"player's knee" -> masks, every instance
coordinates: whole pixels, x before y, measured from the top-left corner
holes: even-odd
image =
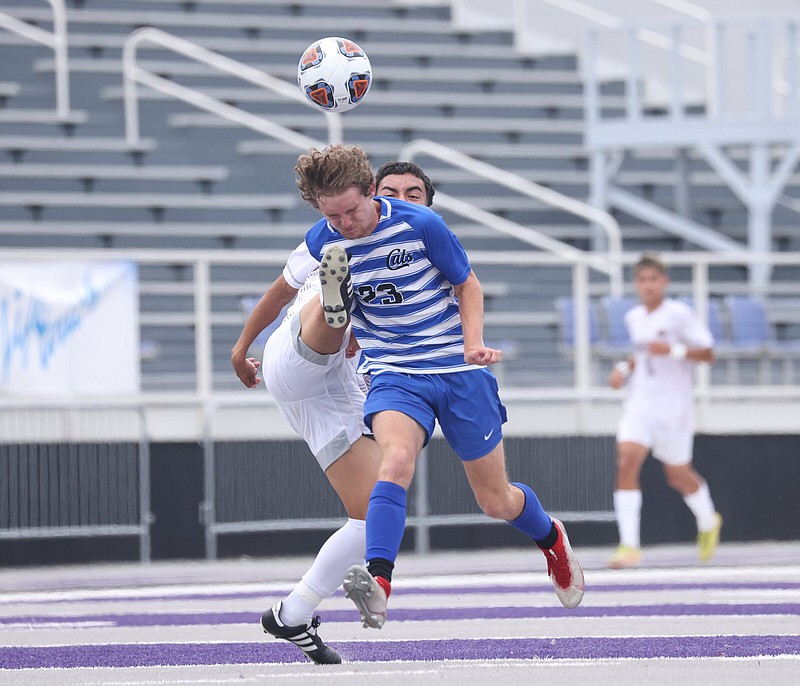
[[[684,470],[666,469],[665,472],[665,478],[668,486],[676,490],[683,492],[688,486],[692,484],[692,480],[689,472]]]
[[[384,453],[379,473],[379,479],[399,484],[407,488],[413,478],[415,463],[414,457],[403,453]]]
[[[502,520],[509,520],[516,517],[519,513],[513,511],[513,503],[509,498],[505,497],[501,494],[476,494],[477,501],[483,512],[489,517]]]

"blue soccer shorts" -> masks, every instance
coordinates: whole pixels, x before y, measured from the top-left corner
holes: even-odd
[[[441,374],[409,374],[393,372],[383,372],[373,375],[370,390],[364,407],[365,423],[371,430],[373,416],[381,411],[396,410],[414,419],[426,432],[425,445],[432,434],[437,420],[449,445],[462,460],[467,461],[483,457],[494,449],[502,439],[502,425],[507,419],[506,409],[500,401],[496,378],[487,368]]]

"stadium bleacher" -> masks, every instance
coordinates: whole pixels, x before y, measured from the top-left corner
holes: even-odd
[[[566,47],[557,31],[526,44],[507,20],[534,6],[562,12],[592,5],[601,26],[610,12],[634,18],[645,2],[589,0],[579,2],[475,0],[494,14],[470,25],[449,0],[0,0],[0,11],[48,31],[52,26],[49,4],[67,4],[71,95],[68,112],[57,106],[59,65],[53,51],[0,28],[0,252],[13,260],[63,260],[75,268],[88,254],[137,263],[142,395],[135,382],[115,395],[54,394],[53,373],[44,369],[34,388],[27,373],[1,403],[0,473],[13,506],[0,506],[0,557],[7,564],[74,562],[91,555],[98,559],[242,556],[310,552],[334,516],[335,498],[265,390],[248,392],[231,371],[230,350],[249,312],[318,214],[299,199],[292,172],[299,150],[292,142],[264,136],[143,86],[138,89],[139,137],[127,138],[122,67],[123,45],[134,30],[153,26],[292,83],[301,51],[324,34],[340,33],[356,39],[371,57],[375,80],[367,100],[343,117],[344,141],[364,146],[376,168],[422,137],[569,196],[603,206],[603,179],[622,196],[609,197],[622,234],[624,288],[618,293],[597,226],[490,180],[483,180],[427,150],[412,153],[439,190],[437,206],[467,248],[485,293],[485,342],[504,351],[505,360],[494,367],[510,419],[503,430],[510,477],[530,476],[548,509],[568,523],[576,546],[616,541],[612,495],[615,459],[613,437],[622,395],[607,387],[608,372],[631,348],[621,318],[634,301],[631,264],[644,249],[668,252],[670,294],[707,312],[720,364],[697,366],[697,464],[719,501],[726,542],[796,534],[796,422],[800,357],[800,266],[777,254],[765,288],[756,290],[746,252],[717,253],[694,233],[636,215],[636,202],[648,201],[713,230],[721,245],[749,247],[752,212],[725,183],[706,151],[691,144],[650,148],[659,137],[611,150],[600,175],[583,85],[591,82],[581,19],[563,28],[582,35]],[[503,544],[493,530],[485,534],[459,460],[438,459],[450,450],[434,435],[408,496],[415,550]],[[321,114],[166,49],[140,44],[136,64],[165,81],[190,88],[324,142],[329,131]],[[653,104],[642,82],[605,72],[597,96],[600,115],[622,116],[637,103],[664,121],[678,112],[705,117],[698,105]],[[0,305],[6,345],[27,366],[25,346],[38,334],[39,350],[75,321],[56,322],[6,296]],[[642,474],[648,504],[643,543],[669,541],[693,528],[674,493],[653,498],[664,477],[650,462]],[[770,218],[772,243],[757,250],[800,251],[800,175],[792,171]],[[536,250],[527,242],[502,232],[511,221],[580,250],[599,249],[586,264]],[[90,366],[108,362],[112,382],[136,367],[136,353],[92,342],[75,346]],[[765,176],[777,176],[784,160],[800,159],[800,136],[796,145],[778,140],[760,161]],[[746,140],[721,151],[744,180],[755,164]],[[135,341],[115,309],[95,318],[98,329]],[[133,320],[137,272],[128,265],[102,265],[126,271],[124,308]],[[484,215],[459,214],[450,200],[468,202],[509,221],[494,228]],[[588,303],[588,351],[575,326],[575,302]],[[704,0],[718,12],[753,10],[747,0]],[[763,35],[770,9],[759,6],[751,40]],[[84,276],[81,305],[95,302],[94,282]],[[692,3],[647,2],[673,12]],[[636,63],[635,50],[623,40],[624,61]],[[661,39],[677,47],[681,27]],[[249,351],[259,357],[266,331]],[[89,378],[69,362],[74,379]],[[441,491],[442,478],[460,487]],[[781,34],[797,35],[790,21]],[[784,8],[796,0],[772,0]]]
[[[452,27],[448,3],[409,7],[361,2],[174,0],[76,0],[68,5],[72,112],[65,120],[53,114],[53,53],[0,31],[0,183],[0,245],[12,247],[230,248],[291,250],[316,215],[297,198],[291,171],[298,151],[143,88],[141,97],[142,141],[132,148],[125,142],[120,54],[124,40],[133,29],[150,24],[292,81],[301,50],[323,32],[352,35],[370,53],[376,77],[369,100],[344,118],[345,141],[364,145],[376,166],[397,156],[404,143],[421,136],[440,142],[581,200],[590,194],[587,156],[582,144],[582,82],[575,55],[517,56],[507,31],[467,31]],[[488,284],[513,284],[513,288],[496,288],[487,309],[487,338],[517,343],[520,354],[505,363],[508,383],[537,386],[561,383],[572,375],[568,333],[561,329],[553,302],[571,293],[569,268],[540,269],[534,278],[525,268],[483,264],[477,275]],[[142,268],[143,337],[148,343],[142,369],[144,388],[171,386],[185,375],[193,344],[189,322],[159,321],[158,312],[168,305],[179,315],[192,307],[190,294],[163,295],[166,285],[181,287],[182,271]],[[425,158],[418,160],[440,190],[581,248],[589,246],[592,229],[569,215]],[[324,119],[317,113],[275,100],[237,80],[163,50],[147,49],[141,52],[142,65],[167,78],[199,89],[310,136],[325,139]],[[227,354],[241,327],[241,299],[255,295],[276,277],[278,268],[265,268],[244,279],[239,268],[221,268],[215,271],[213,346],[216,386],[234,388]],[[744,238],[747,212],[702,158],[689,156],[692,217],[739,241]],[[664,152],[626,158],[618,178],[627,190],[670,206],[674,203],[676,175]],[[800,339],[800,321],[790,305],[800,302],[800,268],[775,268],[773,285],[764,302],[769,341]],[[694,246],[620,213],[624,250],[680,250]],[[445,216],[469,249],[530,250],[527,245],[454,216]],[[778,206],[774,216],[774,248],[800,249],[794,213]],[[745,295],[745,270],[721,267],[713,272],[715,297]],[[2,8],[13,16],[48,27],[49,8],[19,2]],[[604,88],[603,105],[611,112],[622,105],[624,84],[610,81]],[[676,294],[689,292],[687,270],[673,274]],[[769,350],[791,361],[793,346]],[[604,283],[592,283],[595,299],[605,294]],[[787,193],[800,191],[800,177],[793,178]],[[598,330],[598,346],[606,344]]]

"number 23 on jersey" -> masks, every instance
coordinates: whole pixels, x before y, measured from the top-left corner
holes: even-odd
[[[403,297],[394,284],[390,282],[383,282],[374,287],[370,284],[359,286],[357,290],[360,297],[365,303],[371,303],[377,300],[376,304],[387,305],[395,305],[403,302]]]

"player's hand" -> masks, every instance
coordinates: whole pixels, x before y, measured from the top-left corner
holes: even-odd
[[[354,335],[351,330],[349,342],[346,351],[346,358],[350,359],[354,357],[357,353],[360,347]]]
[[[483,346],[473,348],[465,349],[464,358],[465,362],[469,364],[484,365],[490,365],[502,361],[503,355],[503,351]]]
[[[657,355],[669,355],[671,350],[671,346],[667,343],[662,341],[653,341],[648,344],[648,350],[650,354]]]
[[[237,376],[244,385],[249,388],[254,388],[261,382],[261,378],[257,374],[261,363],[253,357],[236,360],[232,359],[232,363]]]
[[[620,371],[616,369],[612,369],[611,373],[610,373],[608,382],[610,386],[614,389],[618,389],[622,388],[625,383],[625,379]]]

